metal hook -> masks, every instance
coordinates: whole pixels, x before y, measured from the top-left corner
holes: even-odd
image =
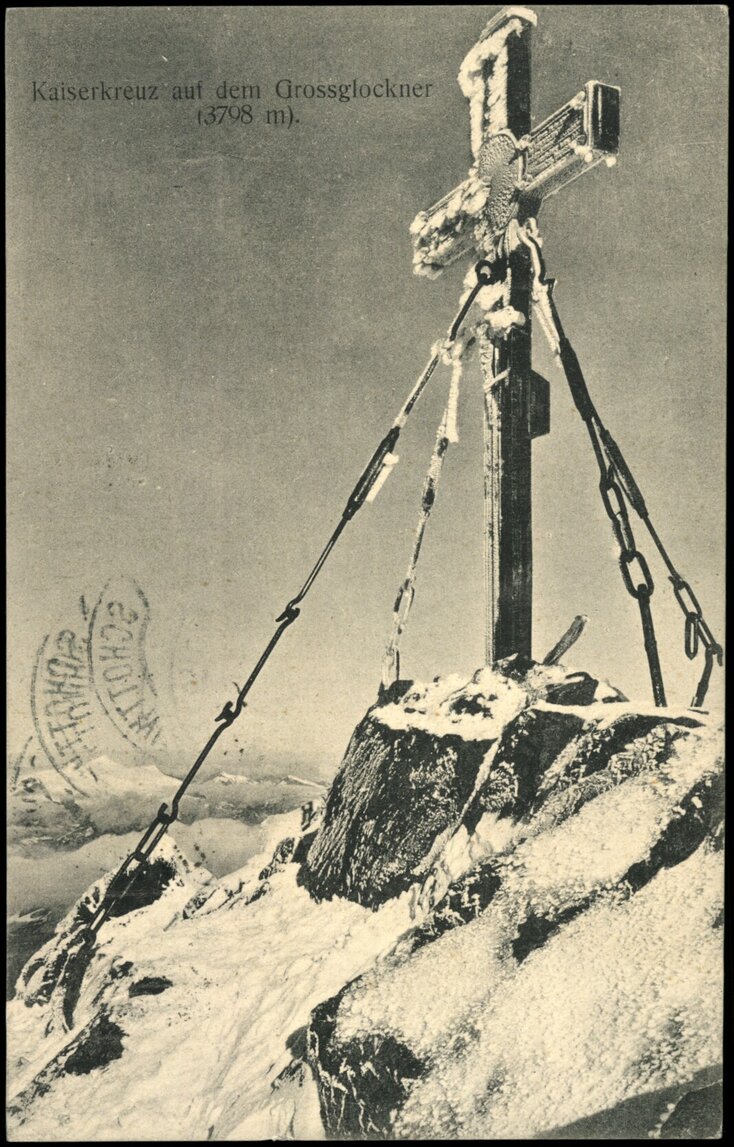
[[[487,286],[496,281],[494,270],[494,265],[487,259],[481,259],[476,264],[474,268],[478,283],[481,283],[482,286]]]

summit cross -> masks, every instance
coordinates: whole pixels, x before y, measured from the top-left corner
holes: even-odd
[[[549,389],[547,381],[533,371],[531,357],[532,272],[529,247],[519,239],[519,229],[537,216],[543,200],[601,162],[614,164],[619,142],[619,88],[591,81],[564,106],[534,128],[530,128],[531,38],[537,15],[526,7],[508,7],[492,18],[460,67],[458,82],[469,102],[473,164],[466,179],[430,209],[417,215],[412,227],[415,272],[433,278],[461,256],[470,255],[490,261],[497,282],[483,292],[490,297],[487,319],[478,329],[479,353],[484,383],[484,452],[486,623],[485,657],[488,664],[515,653],[530,657],[532,638],[532,543],[531,440],[549,431]]]

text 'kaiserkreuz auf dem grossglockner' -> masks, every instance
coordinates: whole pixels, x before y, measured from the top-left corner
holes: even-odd
[[[147,84],[132,82],[114,84],[104,80],[73,84],[61,81],[33,80],[32,85],[33,103],[86,102],[154,102],[167,99],[205,99],[204,81],[200,80],[184,84]],[[419,99],[429,97],[436,85],[430,81],[398,81],[387,78],[374,81],[364,81],[353,78],[345,82],[296,82],[289,78],[280,78],[273,84],[273,92],[277,98],[289,101],[298,100],[334,100],[343,103],[361,99]],[[260,99],[265,92],[260,83],[242,82],[231,82],[225,79],[216,83],[215,97],[219,99]]]

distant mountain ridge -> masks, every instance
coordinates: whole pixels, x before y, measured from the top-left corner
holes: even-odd
[[[9,843],[24,850],[40,845],[61,849],[77,848],[92,838],[107,833],[121,834],[146,828],[162,802],[170,802],[180,783],[179,779],[165,774],[154,764],[123,765],[104,755],[88,762],[66,765],[62,771],[37,754],[24,760],[11,784],[9,798]],[[259,823],[265,816],[288,810],[300,804],[321,787],[318,783],[294,776],[260,776],[256,781],[244,775],[224,773],[193,783],[181,805],[181,817],[187,823],[209,817],[233,818],[251,824]]]

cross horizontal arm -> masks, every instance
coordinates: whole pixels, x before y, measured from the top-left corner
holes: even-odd
[[[620,110],[620,88],[591,80],[578,95],[532,130],[520,145],[525,145],[519,198],[521,204],[530,199],[537,201],[549,197],[583,173],[603,161],[614,161],[619,148]]]
[[[451,191],[426,211],[420,212],[414,219],[410,229],[414,248],[413,267],[415,273],[434,279],[446,268],[467,252],[475,248],[475,242],[471,221],[480,215],[486,203],[488,192],[485,184],[479,181],[475,173],[470,173],[467,179]]]

